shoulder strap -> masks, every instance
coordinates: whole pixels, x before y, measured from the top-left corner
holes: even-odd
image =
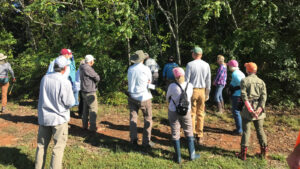
[[[182,92],[184,91],[179,83],[175,82],[175,84],[179,86]]]
[[[188,86],[189,82],[187,82],[185,89],[185,93],[186,93]]]

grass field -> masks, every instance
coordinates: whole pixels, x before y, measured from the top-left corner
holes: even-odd
[[[63,163],[63,168],[69,169],[116,168],[145,169],[172,168],[199,169],[197,168],[210,169],[251,169],[288,168],[285,160],[287,155],[290,150],[282,152],[274,148],[270,153],[268,160],[261,159],[255,156],[254,150],[250,152],[247,161],[242,161],[233,156],[238,149],[227,149],[218,145],[222,143],[217,140],[213,144],[207,141],[204,146],[197,146],[196,151],[201,154],[201,158],[194,161],[189,161],[188,152],[185,139],[181,138],[181,148],[183,160],[183,164],[177,164],[172,161],[174,150],[170,142],[156,141],[158,148],[150,149],[145,149],[141,147],[133,147],[128,140],[128,131],[124,134],[120,133],[120,137],[114,137],[110,136],[104,132],[99,134],[76,132],[80,130],[80,119],[73,119],[70,123],[70,130],[68,144],[66,148]],[[36,110],[34,106],[21,106],[16,103],[9,105],[9,115],[0,115],[0,124],[8,124],[0,127],[0,137],[4,136],[13,136],[18,139],[14,143],[8,144],[0,144],[0,168],[11,169],[11,168],[26,169],[34,168],[34,163],[37,131]],[[299,121],[295,120],[300,116],[295,113],[291,121],[284,117],[273,115],[269,118],[274,122],[266,121],[266,130],[270,132],[276,132],[272,124],[279,124],[284,126],[285,130],[289,130],[295,134],[299,128]],[[128,112],[125,106],[114,107],[110,106],[100,105],[99,116],[100,120],[112,119],[112,123],[116,121],[115,117],[128,120]],[[157,130],[163,127],[169,128],[164,122],[167,118],[166,107],[162,105],[159,105],[154,107],[154,129]],[[221,120],[224,124],[233,122],[230,114],[226,114],[221,116],[215,116],[208,111],[206,118],[207,125],[211,125]],[[51,156],[51,149],[53,145],[49,144],[46,168],[48,168]],[[282,144],[287,144],[291,148],[295,138],[289,137],[290,143],[284,142]],[[34,128],[29,131],[22,130],[21,126]],[[280,140],[274,147],[281,146]],[[142,120],[141,114],[139,119]],[[128,125],[126,121],[123,123]],[[158,137],[154,140],[159,140]],[[229,135],[228,138],[233,137]]]

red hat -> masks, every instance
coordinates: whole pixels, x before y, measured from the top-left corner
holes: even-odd
[[[72,51],[71,53],[68,49],[64,48],[62,50],[61,48],[60,54],[63,55],[68,55],[66,54],[71,55],[72,55]]]
[[[234,67],[238,67],[238,62],[235,60],[231,60],[226,64],[229,66]]]

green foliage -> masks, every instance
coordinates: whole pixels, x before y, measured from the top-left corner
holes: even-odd
[[[38,95],[39,82],[44,74],[50,61],[57,57],[61,48],[69,48],[73,51],[77,64],[87,53],[95,56],[97,60],[94,67],[101,77],[99,88],[102,97],[108,100],[107,103],[117,104],[124,102],[119,99],[115,102],[107,97],[116,97],[127,89],[126,73],[128,62],[128,54],[138,49],[142,49],[150,54],[162,66],[166,61],[168,56],[175,54],[175,44],[164,16],[154,0],[147,1],[119,0],[99,0],[77,1],[73,0],[63,1],[41,0],[29,1],[16,7],[13,3],[18,1],[2,0],[0,4],[0,51],[9,56],[9,61],[12,65],[16,74],[18,82],[15,89],[18,96],[28,98]],[[228,59],[237,59],[240,63],[240,69],[244,70],[242,65],[246,62],[252,61],[258,63],[258,75],[266,82],[268,90],[268,102],[291,107],[300,105],[300,79],[299,75],[300,31],[300,1],[287,2],[258,0],[242,1],[227,0],[177,1],[179,38],[183,66],[192,59],[190,49],[195,45],[200,45],[204,51],[203,59],[211,64],[216,62],[216,55],[222,54]],[[175,10],[174,1],[160,1],[161,5],[172,14]],[[154,96],[154,102],[163,102],[164,93],[158,91],[160,97]],[[213,74],[215,74],[216,67],[212,67]]]

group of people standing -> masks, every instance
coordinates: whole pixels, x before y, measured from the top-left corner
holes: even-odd
[[[200,145],[204,142],[204,131],[205,103],[209,98],[211,87],[211,72],[209,64],[202,59],[203,53],[202,49],[197,46],[192,49],[192,56],[194,60],[188,63],[186,67],[186,71],[176,65],[171,69],[173,74],[174,80],[169,80],[169,85],[167,90],[166,99],[169,104],[168,113],[168,117],[171,128],[172,141],[174,145],[175,153],[174,161],[181,163],[180,142],[180,128],[182,127],[185,135],[188,141],[188,147],[191,161],[200,157],[200,155],[195,153],[194,140]],[[246,160],[247,149],[249,142],[251,129],[249,129],[253,120],[261,148],[261,156],[266,158],[267,150],[267,140],[263,128],[265,114],[264,110],[267,96],[265,83],[256,75],[257,69],[257,65],[251,62],[244,64],[248,75],[246,78],[243,72],[239,70],[239,63],[235,60],[230,60],[226,65],[224,56],[218,54],[217,61],[220,66],[213,84],[216,88],[215,100],[218,106],[218,114],[222,113],[224,108],[224,103],[222,95],[222,91],[226,85],[227,75],[227,66],[232,73],[232,79],[230,83],[230,87],[232,103],[232,112],[235,120],[236,128],[233,133],[242,136],[241,143],[241,152],[236,154],[241,160]],[[144,126],[142,146],[152,147],[155,145],[151,140],[152,116],[151,100],[152,96],[150,91],[152,80],[151,70],[143,63],[147,56],[142,50],[134,52],[130,59],[133,64],[128,70],[128,90],[129,94],[128,101],[130,112],[130,138],[132,144],[137,145],[137,113],[140,108],[144,116]],[[184,93],[189,105],[187,113],[183,114],[178,114],[179,104],[180,106]],[[173,66],[172,59],[163,69]],[[163,77],[172,77],[164,71]]]
[[[50,63],[47,73],[41,80],[38,107],[38,118],[39,128],[38,135],[35,168],[44,168],[47,148],[52,137],[54,140],[54,144],[51,162],[51,168],[61,168],[63,154],[68,136],[68,122],[70,119],[70,108],[81,104],[78,101],[78,94],[82,105],[82,128],[96,132],[100,130],[96,123],[98,108],[97,96],[96,92],[100,77],[92,67],[96,59],[91,55],[86,55],[84,60],[81,61],[79,69],[77,71],[72,51],[65,48],[61,50],[60,55]],[[191,50],[191,55],[194,60],[188,63],[185,71],[175,63],[174,57],[169,57],[168,62],[164,67],[163,74],[163,78],[168,85],[167,90],[166,99],[169,104],[168,111],[168,117],[171,128],[171,137],[175,151],[174,161],[181,163],[180,140],[180,128],[182,127],[187,140],[190,160],[194,160],[201,157],[195,151],[195,147],[194,142],[199,145],[203,143],[204,135],[205,102],[209,100],[209,96],[211,89],[211,72],[209,64],[202,59],[203,55],[203,50],[197,46]],[[224,109],[224,103],[222,95],[222,91],[226,85],[227,75],[227,66],[232,73],[232,79],[230,83],[230,88],[232,95],[232,111],[236,125],[235,134],[242,135],[241,144],[241,152],[236,155],[241,159],[246,161],[247,148],[249,145],[251,121],[255,127],[261,148],[261,155],[266,157],[267,149],[267,140],[263,128],[264,119],[266,116],[264,110],[267,96],[265,83],[256,75],[257,69],[257,65],[252,62],[244,64],[248,75],[246,78],[243,72],[239,70],[239,63],[235,60],[231,60],[226,65],[224,56],[218,55],[217,62],[220,66],[213,84],[216,88],[215,100],[217,103],[219,115]],[[129,67],[127,76],[128,80],[128,102],[130,114],[130,142],[134,145],[138,145],[137,127],[138,112],[140,108],[144,117],[144,122],[142,146],[150,148],[155,147],[155,143],[151,141],[152,121],[152,95],[150,90],[154,90],[157,84],[159,65],[142,50],[138,50],[131,55],[130,60],[133,64]],[[2,95],[7,83],[7,73],[11,72],[14,83],[15,79],[14,74],[9,64],[2,59],[6,57],[0,54],[0,83],[2,86]],[[178,112],[183,100],[188,103],[184,114]],[[5,106],[5,97],[2,97],[2,111]]]

